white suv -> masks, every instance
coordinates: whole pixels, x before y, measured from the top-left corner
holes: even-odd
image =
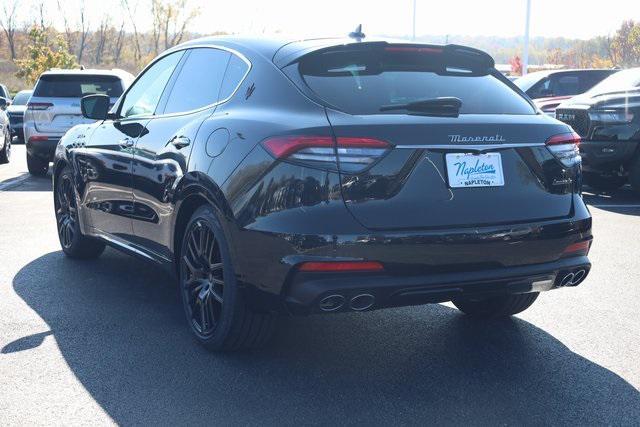
[[[43,175],[47,173],[49,162],[53,159],[56,145],[65,132],[75,125],[90,122],[82,116],[80,101],[83,96],[93,94],[107,94],[114,104],[135,77],[124,70],[75,70],[53,70],[45,72],[38,79],[24,115],[24,139],[27,150],[27,164],[30,173],[34,175]]]

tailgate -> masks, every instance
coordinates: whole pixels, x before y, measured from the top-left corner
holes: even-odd
[[[556,160],[544,144],[549,136],[567,131],[565,127],[540,116],[501,117],[487,116],[462,116],[455,118],[442,118],[390,115],[352,116],[330,110],[329,119],[337,137],[365,136],[382,140],[392,144],[389,152],[366,171],[355,173],[341,172],[341,184],[344,201],[354,217],[366,227],[373,229],[406,229],[489,225],[528,222],[569,216],[572,208],[573,181],[569,171]]]

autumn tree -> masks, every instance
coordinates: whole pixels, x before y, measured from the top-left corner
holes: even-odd
[[[611,46],[614,58],[613,59],[616,64],[625,67],[631,67],[640,65],[640,23],[636,23],[632,19],[624,22],[617,32]]]
[[[0,10],[0,25],[6,37],[10,52],[11,59],[15,60],[17,55],[16,50],[16,42],[15,38],[17,25],[17,13],[19,0],[3,0],[2,10]]]
[[[16,76],[22,79],[29,85],[33,85],[38,78],[43,72],[53,68],[73,68],[78,67],[74,56],[70,53],[64,39],[61,35],[56,36],[52,42],[49,42],[45,32],[38,27],[34,26],[29,32],[29,42],[27,58],[15,61],[18,68]]]

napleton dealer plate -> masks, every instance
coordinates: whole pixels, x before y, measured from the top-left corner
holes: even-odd
[[[476,187],[483,187],[504,186],[504,178],[502,166],[501,153],[495,153],[475,154],[461,153],[448,153],[446,156],[446,161],[449,186],[453,188]]]

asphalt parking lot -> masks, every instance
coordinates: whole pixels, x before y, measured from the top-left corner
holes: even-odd
[[[282,319],[275,339],[265,350],[214,356],[196,345],[186,328],[176,292],[169,278],[138,260],[109,249],[98,260],[81,262],[65,258],[60,251],[55,229],[50,179],[27,177],[23,146],[15,145],[12,163],[0,167],[0,424],[261,424],[471,424],[638,425],[640,421],[640,201],[626,188],[612,195],[586,195],[594,218],[593,271],[579,288],[558,290],[542,295],[531,309],[510,320],[479,322],[466,318],[448,304],[353,314]]]

